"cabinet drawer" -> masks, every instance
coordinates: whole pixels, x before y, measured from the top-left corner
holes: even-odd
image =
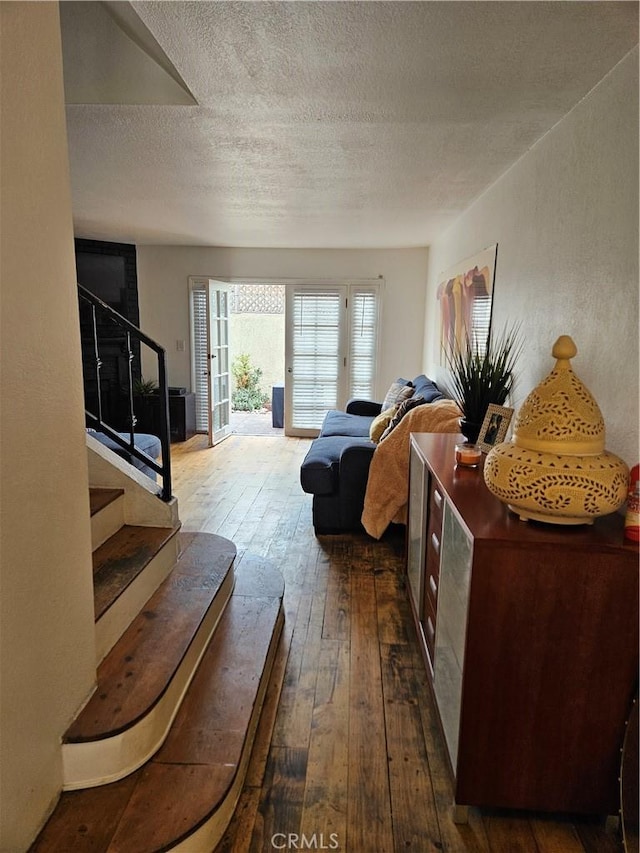
[[[441,538],[442,532],[441,527],[430,523],[428,527],[426,547],[425,570],[425,576],[427,577],[431,574],[438,581],[439,574],[440,558]]]
[[[423,631],[426,648],[432,673],[434,669],[435,632],[436,628],[436,614],[427,595],[425,602],[425,611],[423,625]]]
[[[425,593],[428,600],[435,615],[437,615],[438,588],[439,582],[439,577],[437,572],[435,573],[430,571],[428,566],[425,575]]]
[[[432,477],[430,481],[429,500],[429,512],[430,518],[437,522],[440,528],[442,527],[443,508],[444,500],[443,495],[434,478]]]

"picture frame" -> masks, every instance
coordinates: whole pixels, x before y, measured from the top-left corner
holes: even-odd
[[[477,442],[480,448],[484,453],[488,453],[496,444],[502,443],[505,439],[514,412],[513,408],[506,407],[495,404],[489,404],[480,431]]]

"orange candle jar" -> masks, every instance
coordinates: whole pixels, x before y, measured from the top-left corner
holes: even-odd
[[[455,460],[457,464],[469,467],[475,467],[480,463],[482,456],[482,451],[477,445],[469,443],[463,443],[455,445]]]

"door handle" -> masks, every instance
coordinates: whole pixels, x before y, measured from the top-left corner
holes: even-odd
[[[288,369],[287,367],[287,372],[290,373],[292,373],[292,369],[290,366]]]

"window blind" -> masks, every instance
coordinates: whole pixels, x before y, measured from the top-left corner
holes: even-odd
[[[207,375],[208,365],[207,318],[207,295],[204,286],[199,290],[195,285],[191,291],[192,329],[193,387],[196,397],[196,431],[203,432],[208,432],[208,384]]]
[[[349,365],[349,397],[365,399],[373,399],[377,360],[378,312],[378,288],[358,288],[352,287],[350,291],[350,342]]]
[[[491,306],[492,302],[490,294],[485,296],[477,296],[473,302],[471,321],[471,336],[474,353],[482,356],[486,353],[490,327],[491,315]]]
[[[292,338],[293,342],[292,365],[292,426],[299,429],[319,429],[326,411],[338,407],[340,370],[342,355],[340,345],[341,318],[343,297],[339,289],[322,291],[314,289],[309,291],[299,290],[293,296]]]

